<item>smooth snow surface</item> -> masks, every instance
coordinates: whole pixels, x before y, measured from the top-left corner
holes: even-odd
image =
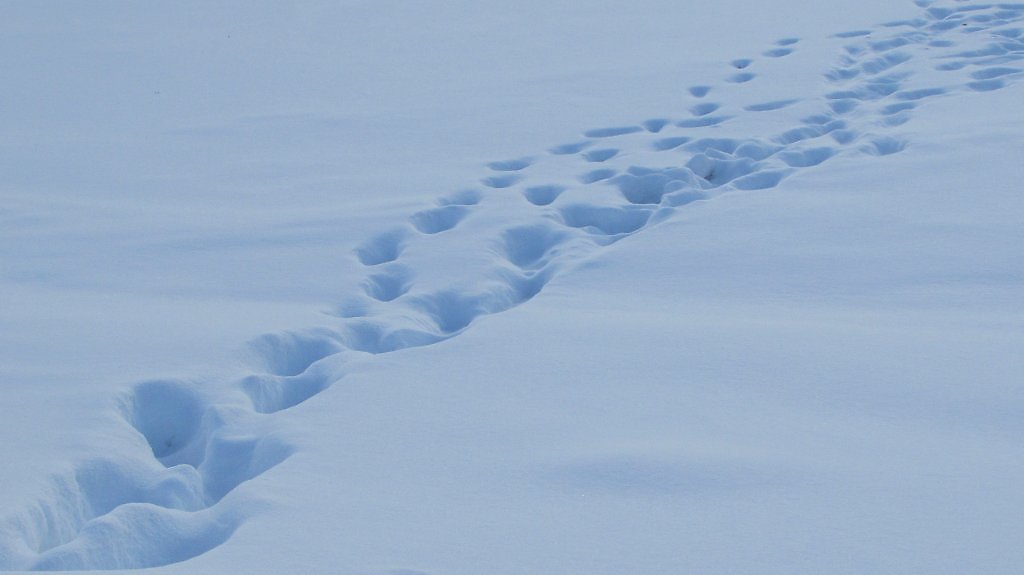
[[[685,2],[595,3],[333,3],[303,6],[13,4],[4,8],[2,118],[0,371],[4,401],[0,407],[0,570],[152,570],[159,573],[558,574],[667,573],[1017,573],[1024,562],[1020,378],[1024,371],[1024,171],[1024,4],[947,1],[836,3],[724,1],[710,7]]]

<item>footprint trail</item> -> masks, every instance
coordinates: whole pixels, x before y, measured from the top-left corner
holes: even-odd
[[[87,461],[52,479],[48,497],[0,522],[0,570],[68,570],[148,568],[187,560],[222,545],[247,519],[242,503],[255,496],[241,487],[286,462],[296,448],[283,437],[275,414],[312,400],[345,378],[346,373],[380,355],[444,342],[491,316],[527,303],[555,279],[612,244],[671,219],[678,212],[727,194],[769,189],[802,170],[818,169],[840,155],[876,162],[913,144],[897,131],[931,100],[998,90],[1024,78],[1024,4],[941,3],[918,0],[918,17],[834,34],[838,54],[834,66],[822,73],[827,87],[822,93],[764,102],[750,102],[733,111],[712,100],[719,92],[739,91],[762,76],[756,58],[737,58],[723,65],[723,80],[680,88],[691,104],[672,116],[584,130],[579,138],[535,154],[487,163],[476,187],[447,195],[356,247],[353,254],[365,271],[359,293],[343,295],[337,319],[327,327],[266,335],[251,343],[260,365],[251,374],[234,381],[157,380],[138,383],[121,398],[118,410],[139,441],[140,451]],[[806,108],[815,111],[769,134],[751,127],[747,137],[722,137],[745,129],[751,120]],[[782,38],[763,51],[760,57],[784,61],[802,45],[798,38]],[[433,271],[430,259],[443,253],[462,259],[454,276]]]

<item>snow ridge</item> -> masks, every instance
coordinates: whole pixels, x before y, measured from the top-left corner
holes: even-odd
[[[240,487],[284,462],[294,451],[273,414],[302,404],[340,381],[351,368],[380,354],[439,343],[456,336],[486,316],[515,308],[541,293],[552,279],[619,241],[675,216],[684,207],[731,193],[769,189],[801,170],[817,168],[839,155],[871,159],[897,153],[911,145],[898,131],[928,100],[1000,89],[1023,77],[1024,4],[959,2],[947,7],[919,0],[920,17],[834,35],[843,48],[836,65],[825,73],[829,91],[801,98],[754,102],[733,111],[710,99],[719,90],[738,89],[759,79],[756,58],[733,59],[722,83],[688,87],[693,102],[685,117],[648,119],[633,125],[599,127],[584,131],[583,138],[551,147],[545,154],[489,163],[478,188],[450,194],[355,248],[355,255],[365,268],[363,290],[338,307],[336,327],[265,335],[252,344],[263,371],[231,382],[147,381],[138,384],[120,400],[119,411],[147,445],[148,458],[110,454],[53,479],[49,498],[0,524],[0,570],[65,570],[146,568],[188,560],[222,544],[260,505]],[[794,106],[810,110],[799,123],[768,137],[722,138],[720,128]],[[454,246],[466,253],[466,276],[431,285],[413,254],[449,250]],[[782,38],[760,55],[767,59],[785,58],[801,48],[799,38]],[[510,218],[508,207],[526,202],[532,211],[529,219]]]

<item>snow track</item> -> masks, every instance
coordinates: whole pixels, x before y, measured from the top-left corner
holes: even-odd
[[[581,139],[554,145],[545,153],[489,163],[476,188],[451,193],[356,247],[355,256],[365,269],[363,292],[341,300],[334,327],[265,335],[253,342],[252,349],[261,362],[261,372],[230,382],[145,381],[136,385],[122,399],[118,408],[152,454],[147,460],[110,454],[53,479],[49,497],[0,524],[0,568],[8,570],[134,569],[182,562],[223,544],[259,505],[224,505],[229,499],[250,500],[240,487],[285,462],[294,451],[273,414],[307,402],[343,379],[348,371],[380,354],[439,343],[458,335],[482,318],[520,306],[540,294],[551,280],[620,241],[671,218],[691,204],[712,201],[724,194],[769,189],[804,169],[820,169],[839,156],[860,157],[866,168],[914,144],[899,132],[929,100],[997,90],[1024,77],[1024,4],[956,2],[948,6],[918,0],[919,18],[886,23],[873,30],[850,30],[833,35],[841,52],[834,67],[824,72],[824,93],[728,106],[714,98],[718,92],[743,90],[746,83],[765,81],[755,57],[730,61],[720,82],[690,86],[687,114],[585,130]],[[459,277],[430,277],[429,254],[455,251],[466,262]],[[781,110],[806,112],[800,122],[775,133],[760,134],[755,120]],[[782,38],[760,55],[768,60],[784,59],[800,49],[800,38]],[[525,204],[531,209],[529,218],[509,217]],[[725,136],[724,128],[750,136]]]

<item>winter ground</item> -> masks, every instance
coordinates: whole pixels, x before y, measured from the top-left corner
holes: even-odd
[[[7,4],[4,11],[0,233],[0,439],[0,569],[19,570],[154,568],[159,573],[1016,573],[1022,560],[1020,406],[1024,199],[1020,195],[1024,5],[971,2],[724,2],[708,6],[685,3],[349,3],[286,9],[271,6]]]

